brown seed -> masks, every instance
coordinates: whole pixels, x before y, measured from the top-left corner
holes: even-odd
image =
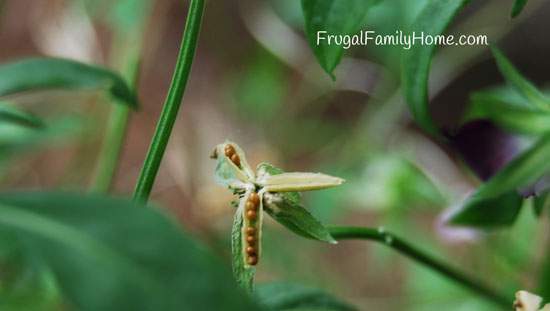
[[[235,150],[233,146],[231,145],[226,145],[224,148],[224,152],[226,156],[230,158],[235,154]]]
[[[257,218],[257,214],[256,211],[252,210],[248,210],[246,213],[246,218],[251,221],[256,219]]]
[[[245,208],[247,211],[252,210],[252,211],[256,210],[256,207],[253,202],[247,201],[245,204]]]
[[[254,247],[250,246],[249,246],[247,247],[246,248],[246,253],[250,256],[252,256],[256,254],[256,251]]]
[[[252,192],[249,197],[248,200],[248,201],[252,202],[255,206],[258,206],[260,202],[260,198],[258,194],[256,192]]]
[[[246,240],[249,245],[253,245],[256,239],[254,236],[250,235],[246,237]]]
[[[257,230],[253,227],[247,227],[246,230],[246,234],[249,235],[255,235],[256,231]]]
[[[258,261],[258,257],[256,256],[249,256],[247,259],[248,266],[249,265],[253,266],[257,265]]]
[[[237,154],[233,154],[230,158],[231,160],[236,166],[240,167],[240,159],[238,155]]]

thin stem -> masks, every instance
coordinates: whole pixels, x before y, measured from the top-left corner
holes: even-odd
[[[358,227],[331,227],[329,230],[332,236],[337,240],[360,239],[376,241],[385,245],[393,249],[415,261],[420,263],[471,290],[481,296],[505,308],[510,308],[512,304],[512,300],[508,296],[497,292],[483,284],[479,281],[453,268],[442,262],[435,259],[393,234],[382,229],[378,229]]]
[[[106,135],[101,148],[97,165],[95,178],[91,188],[91,192],[105,193],[110,190],[116,171],[121,152],[125,139],[130,110],[128,106],[116,102],[111,108],[106,131]],[[139,79],[140,63],[140,53],[141,49],[137,50],[133,58],[127,66],[126,71],[123,75],[134,90],[136,90]]]
[[[183,37],[171,85],[152,140],[136,185],[134,196],[134,200],[144,202],[148,200],[151,191],[159,168],[172,130],[180,107],[192,65],[197,45],[204,8],[204,0],[191,0]]]

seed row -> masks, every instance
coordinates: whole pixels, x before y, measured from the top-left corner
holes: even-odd
[[[247,220],[247,225],[244,231],[245,235],[246,245],[245,251],[246,255],[246,260],[247,264],[253,266],[257,265],[259,259],[258,256],[258,233],[256,227],[253,226],[258,217],[258,213],[260,201],[260,197],[256,192],[252,192],[249,196],[245,204],[245,216]]]
[[[240,158],[236,152],[235,148],[232,145],[228,144],[224,146],[224,153],[236,166],[240,168]]]

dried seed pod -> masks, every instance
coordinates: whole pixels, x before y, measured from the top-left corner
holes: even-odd
[[[230,158],[230,159],[236,166],[240,168],[241,164],[239,156],[237,154],[233,154]]]
[[[258,194],[256,192],[252,192],[249,197],[248,200],[248,201],[253,203],[256,206],[258,206],[260,202],[260,198]]]
[[[256,256],[249,256],[247,259],[247,264],[253,266],[257,265],[258,261],[258,257]]]
[[[257,217],[257,212],[254,210],[249,210],[247,211],[246,212],[246,216],[247,220],[252,221],[256,219]]]

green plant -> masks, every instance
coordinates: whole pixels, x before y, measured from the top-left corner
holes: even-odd
[[[444,256],[434,256],[428,247],[419,247],[421,239],[387,230],[383,227],[325,226],[318,216],[304,207],[301,192],[335,187],[345,183],[343,179],[319,173],[288,173],[268,163],[260,163],[254,171],[248,164],[243,150],[235,143],[227,141],[217,146],[212,156],[216,160],[215,179],[237,196],[231,239],[233,277],[223,261],[203,246],[161,209],[148,202],[183,99],[197,49],[206,4],[204,0],[191,0],[181,44],[169,90],[131,199],[115,197],[111,194],[130,114],[138,110],[138,94],[144,30],[151,3],[146,0],[125,0],[115,3],[81,0],[88,6],[112,5],[113,16],[110,21],[117,53],[110,62],[119,71],[62,58],[32,58],[0,65],[0,97],[46,90],[60,90],[65,92],[102,91],[110,96],[101,100],[111,103],[105,135],[89,194],[60,191],[25,191],[0,193],[0,309],[5,310],[292,310],[300,309],[357,310],[353,306],[324,291],[288,282],[255,285],[256,266],[261,263],[264,213],[298,236],[331,244],[346,240],[365,240],[382,244],[487,301],[490,307],[506,308],[512,305],[512,290],[519,290],[517,283],[494,290],[483,278],[449,264]],[[523,76],[499,49],[493,46],[492,54],[507,84],[473,92],[460,126],[487,119],[507,133],[526,136],[528,143],[509,161],[490,174],[446,221],[446,225],[458,225],[486,231],[510,226],[517,222],[526,206],[531,205],[538,218],[544,215],[550,203],[547,180],[550,170],[550,97]],[[398,4],[375,0],[301,0],[305,36],[320,66],[333,81],[339,79],[337,68],[348,48],[317,41],[318,31],[350,36],[358,32],[372,13]],[[446,199],[428,177],[405,155],[387,156],[380,150],[371,153],[363,144],[388,138],[386,120],[367,119],[365,129],[377,124],[375,138],[364,134],[363,129],[337,136],[336,143],[327,146],[328,162],[345,161],[358,157],[383,158],[383,162],[397,171],[386,184],[399,189],[387,205],[405,205],[406,197],[418,204],[443,204]],[[10,165],[9,159],[26,150],[77,135],[85,126],[70,113],[53,118],[34,113],[13,104],[17,99],[0,102],[0,174]],[[455,137],[444,130],[430,112],[430,68],[437,49],[435,45],[417,45],[403,51],[387,50],[390,70],[401,63],[396,93],[405,100],[417,125],[435,142],[452,150]],[[416,12],[407,26],[406,33],[422,32],[435,36],[442,35],[469,2],[465,0],[425,0],[414,4]],[[305,129],[308,123],[318,145],[326,139],[316,131],[321,122],[299,119],[301,127],[291,127],[285,110],[268,100],[270,107],[253,110],[260,117],[252,126],[281,124],[290,132]],[[257,82],[253,73],[242,85],[268,85],[269,95],[279,98],[282,87],[281,78],[270,76],[269,71],[278,69],[277,62],[258,60],[254,64],[270,64]],[[545,299],[550,299],[548,258],[544,258],[538,290]],[[516,0],[510,15],[517,18],[527,5],[527,1]],[[307,202],[333,204],[319,190]],[[340,175],[356,177],[357,165],[351,164]],[[291,150],[292,142],[273,140],[275,146]],[[378,100],[392,109],[394,96],[385,96]],[[358,149],[347,148],[343,140],[362,145]],[[252,98],[266,96],[259,91]]]

